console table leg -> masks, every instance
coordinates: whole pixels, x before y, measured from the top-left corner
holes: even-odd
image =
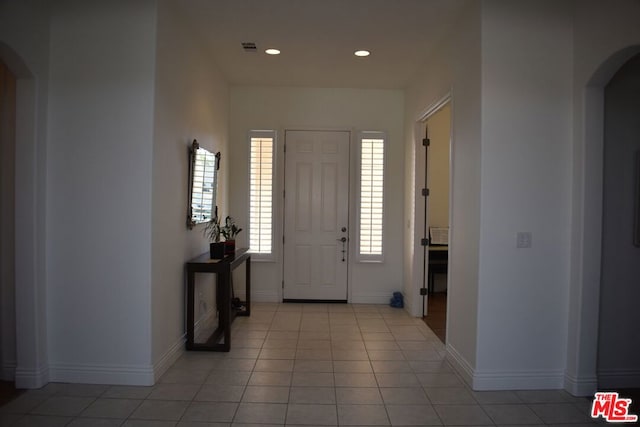
[[[252,258],[248,257],[245,262],[246,264],[246,298],[245,296],[246,304],[246,316],[250,316],[251,296],[251,259]]]
[[[218,278],[219,282],[218,287],[221,292],[221,305],[220,318],[219,320],[224,334],[223,351],[230,351],[231,331],[231,307],[232,305],[231,292],[230,271],[225,271],[218,274]]]
[[[193,348],[194,340],[194,303],[195,273],[189,272],[187,275],[187,294],[186,299],[187,317],[186,322],[187,334],[187,338],[186,347],[188,350]]]

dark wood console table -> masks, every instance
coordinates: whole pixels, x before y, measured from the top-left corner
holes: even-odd
[[[250,316],[250,255],[246,248],[236,250],[234,255],[229,255],[222,259],[211,259],[208,252],[188,261],[186,265],[187,283],[187,299],[186,303],[187,321],[187,333],[186,350],[213,351],[229,351],[231,343],[231,324],[235,316]],[[195,273],[216,273],[216,302],[218,314],[218,327],[205,343],[194,343]],[[233,307],[232,294],[232,282],[231,277],[232,271],[244,262],[246,266],[246,296],[241,308]],[[220,342],[222,335],[224,339]]]

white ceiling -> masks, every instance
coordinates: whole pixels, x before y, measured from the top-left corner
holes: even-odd
[[[219,67],[232,85],[335,87],[402,89],[416,73],[440,38],[450,31],[457,15],[468,0],[177,0],[174,6],[184,14],[188,22],[206,41]],[[242,50],[241,42],[255,42],[258,48],[253,54]],[[369,49],[372,53],[368,58],[357,58],[352,53],[359,49]],[[269,46],[282,50],[281,56],[270,56],[263,52]]]

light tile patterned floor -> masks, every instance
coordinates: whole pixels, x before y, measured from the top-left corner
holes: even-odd
[[[28,391],[0,409],[0,426],[211,426],[256,427],[268,425],[329,426],[505,425],[593,425],[588,415],[590,401],[573,397],[562,391],[474,392],[467,387],[446,360],[443,344],[420,319],[411,318],[404,311],[380,305],[275,304],[259,303],[254,305],[251,318],[237,318],[233,326],[232,350],[228,353],[189,352],[184,354],[153,387],[138,387],[68,384],[50,384],[40,390]]]

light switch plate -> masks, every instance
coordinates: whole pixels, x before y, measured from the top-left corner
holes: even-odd
[[[519,248],[531,248],[532,246],[532,233],[530,232],[517,232],[516,247]]]

